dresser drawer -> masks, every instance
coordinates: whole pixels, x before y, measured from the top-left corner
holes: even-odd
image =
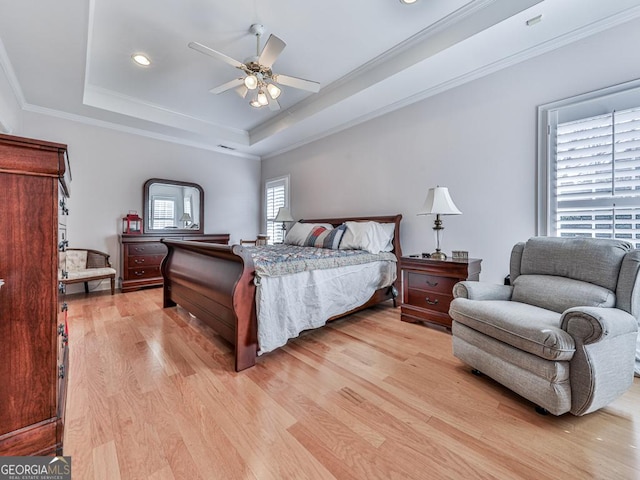
[[[127,269],[127,280],[131,280],[152,278],[161,277],[161,272],[159,266],[152,266],[148,267],[144,267],[130,268]]]
[[[127,264],[126,267],[127,268],[150,267],[159,266],[165,256],[164,254],[158,254],[154,255],[135,255],[127,256],[126,259]]]
[[[430,292],[426,292],[422,290],[414,289],[410,288],[407,293],[407,298],[405,299],[407,303],[413,306],[439,312],[448,313],[449,307],[453,297],[451,294],[443,294]]]
[[[411,289],[418,289],[426,291],[442,293],[451,293],[454,285],[458,282],[458,279],[424,273],[408,272],[407,277],[408,287]]]
[[[164,244],[157,242],[150,242],[148,243],[140,243],[138,244],[134,243],[125,245],[127,252],[127,256],[138,255],[154,255],[158,254],[164,256],[167,252],[167,248]]]

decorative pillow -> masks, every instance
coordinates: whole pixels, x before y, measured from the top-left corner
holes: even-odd
[[[284,242],[286,244],[301,246],[304,246],[307,238],[311,232],[315,227],[323,227],[328,230],[333,229],[333,226],[329,224],[320,224],[304,223],[296,222],[289,230],[286,235]]]
[[[317,248],[338,249],[344,233],[346,230],[346,225],[342,225],[334,229],[327,229],[322,226],[315,226],[305,241],[304,246],[316,247]]]
[[[393,234],[388,228],[384,228],[381,224],[373,221],[361,222],[350,222],[345,223],[347,228],[339,247],[341,249],[356,249],[369,251],[371,253],[377,254],[383,251],[388,251]]]

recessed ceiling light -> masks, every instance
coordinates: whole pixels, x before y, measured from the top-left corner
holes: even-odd
[[[542,14],[540,14],[526,21],[526,25],[528,26],[532,26],[542,21]]]
[[[405,4],[410,4],[417,3],[417,0],[400,0],[400,3]]]
[[[151,62],[149,58],[143,54],[139,53],[135,54],[134,53],[131,57],[133,61],[139,65],[144,66],[148,66],[152,63]]]

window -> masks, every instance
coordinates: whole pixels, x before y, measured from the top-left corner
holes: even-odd
[[[289,207],[289,176],[269,180],[265,184],[265,208],[266,230],[270,244],[283,242],[284,238],[284,232],[282,222],[275,222],[274,220],[278,213],[280,207]]]
[[[153,198],[151,207],[152,211],[153,227],[154,229],[171,227],[175,227],[175,202],[173,198],[165,197],[166,198],[155,196]]]
[[[640,248],[640,86],[629,88],[611,87],[617,91],[608,90],[606,94],[587,94],[591,98],[568,101],[557,108],[549,108],[542,112],[541,126],[546,133],[546,141],[541,141],[543,155],[539,167],[540,180],[539,233],[553,236],[621,239],[632,242],[636,248]]]

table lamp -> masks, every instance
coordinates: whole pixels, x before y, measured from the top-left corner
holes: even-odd
[[[418,215],[436,215],[435,221],[433,229],[436,237],[436,251],[431,254],[430,258],[438,260],[444,260],[448,257],[441,251],[440,247],[441,233],[444,228],[442,224],[441,215],[459,215],[463,213],[456,207],[451,198],[447,187],[437,187],[429,189],[427,197],[421,211]]]
[[[285,222],[291,222],[295,221],[290,212],[288,208],[282,206],[278,211],[278,212],[273,222],[281,222],[282,226],[283,242],[286,235],[286,227]]]

